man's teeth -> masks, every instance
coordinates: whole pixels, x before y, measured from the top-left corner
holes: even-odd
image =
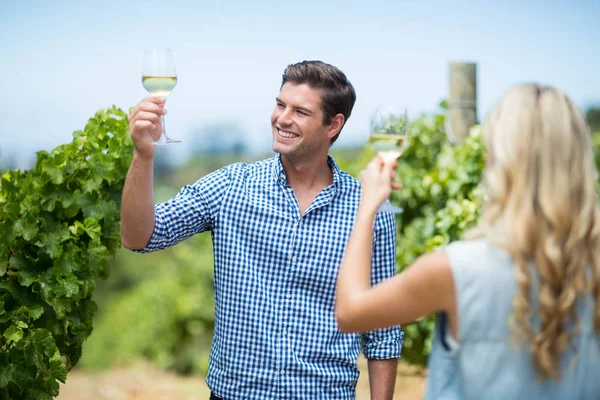
[[[294,138],[298,136],[298,135],[290,133],[280,130],[278,130],[278,134],[283,137],[288,138]]]

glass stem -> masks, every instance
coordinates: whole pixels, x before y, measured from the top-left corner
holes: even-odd
[[[165,122],[165,116],[163,115],[161,116],[162,124],[162,135],[166,137],[167,137],[166,133]]]

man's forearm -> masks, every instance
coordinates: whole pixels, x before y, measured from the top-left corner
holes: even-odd
[[[397,370],[398,359],[394,358],[395,359],[375,360],[368,359],[369,380],[371,396],[371,400],[389,400],[393,399]]]
[[[132,249],[141,249],[148,243],[153,233],[155,221],[153,190],[153,160],[138,157],[134,154],[133,160],[124,185],[121,207],[121,233],[123,245],[127,248]]]

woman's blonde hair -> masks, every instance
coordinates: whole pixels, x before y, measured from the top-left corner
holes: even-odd
[[[509,91],[489,114],[483,125],[483,137],[489,151],[484,176],[488,198],[480,221],[479,232],[498,245],[506,249],[513,258],[518,288],[513,304],[512,328],[516,338],[531,344],[532,357],[540,379],[560,379],[561,354],[572,345],[572,339],[580,327],[575,308],[576,299],[592,291],[595,305],[594,328],[600,333],[600,216],[597,204],[597,174],[589,131],[582,113],[565,94],[555,89],[536,85],[521,85]],[[532,325],[532,315],[540,322]],[[532,298],[537,298],[536,304],[532,306]]]

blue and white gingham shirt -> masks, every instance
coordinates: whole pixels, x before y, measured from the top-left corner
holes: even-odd
[[[286,175],[278,155],[270,159],[248,164],[240,163],[227,166],[204,177],[192,185],[186,186],[172,199],[155,207],[156,223],[153,235],[143,252],[166,248],[197,233],[210,231],[213,237],[215,265],[215,328],[209,363],[207,384],[216,395],[224,399],[354,399],[359,372],[355,362],[360,350],[361,339],[359,334],[344,334],[338,329],[334,314],[335,281],[347,241],[353,225],[360,196],[360,182],[340,170],[332,158],[328,160],[333,172],[333,183],[322,191],[302,216],[292,188],[286,182]],[[393,215],[381,213],[376,217],[373,250],[373,283],[389,278],[395,273],[395,221]],[[363,335],[365,357],[372,359],[399,358],[403,335],[398,327],[376,331]]]

